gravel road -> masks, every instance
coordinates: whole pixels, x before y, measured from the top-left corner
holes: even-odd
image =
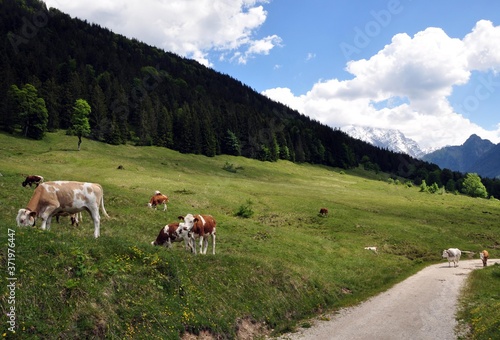
[[[460,261],[459,267],[448,267],[448,262],[432,265],[424,269],[388,290],[354,307],[343,309],[332,315],[328,316],[329,320],[325,321],[314,320],[312,327],[282,336],[278,339],[301,340],[311,339],[346,340],[362,339],[379,340],[405,339],[426,340],[453,340],[457,338],[455,334],[457,302],[461,288],[467,276],[472,270],[483,268],[480,259]],[[491,258],[488,262],[489,266],[500,260]]]

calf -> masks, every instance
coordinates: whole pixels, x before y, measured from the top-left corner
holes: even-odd
[[[94,224],[94,235],[97,239],[100,234],[100,224],[99,205],[105,216],[109,217],[104,207],[103,192],[101,185],[94,183],[87,183],[67,181],[42,182],[35,190],[32,197],[28,203],[26,209],[20,209],[16,219],[18,226],[25,226],[34,225],[37,217],[42,219],[41,230],[50,229],[51,217],[64,212],[72,214],[86,210],[91,214]]]
[[[319,212],[320,215],[323,216],[328,216],[328,209],[326,208],[321,208]]]
[[[487,265],[487,261],[489,257],[489,254],[487,250],[483,250],[480,254],[480,257],[483,263],[483,266],[486,267]]]
[[[61,216],[66,217],[64,216],[69,216],[71,221],[71,225],[74,226],[78,227],[80,221],[83,221],[81,212],[71,214],[66,212],[61,212],[55,215],[56,219],[56,220],[59,224],[59,217]]]
[[[216,222],[214,218],[210,215],[196,215],[188,214],[185,216],[179,216],[179,220],[180,219],[184,221],[184,228],[180,229],[184,239],[185,238],[189,238],[193,252],[196,254],[196,248],[195,239],[200,238],[200,254],[206,254],[208,249],[208,239],[211,235],[212,239],[212,247],[213,253],[215,256],[216,233]]]
[[[165,227],[161,229],[155,241],[150,243],[155,246],[159,246],[163,245],[171,249],[172,242],[179,242],[184,239],[180,231],[184,224],[175,222],[165,225]],[[185,241],[186,249],[192,246],[187,242],[189,241],[186,237]]]
[[[43,182],[44,182],[44,178],[42,176],[36,175],[28,175],[22,184],[23,187],[26,187],[28,184],[31,188],[32,184],[35,184],[37,188],[39,184]]]
[[[164,211],[168,210],[167,209],[167,204],[169,201],[168,197],[167,196],[160,193],[160,191],[156,191],[155,193],[156,194],[152,196],[148,204],[149,208],[153,208],[153,206],[156,211],[157,205],[163,204],[164,206]]]
[[[447,258],[449,263],[449,267],[451,267],[451,262],[455,263],[454,264],[454,268],[458,266],[461,254],[461,252],[459,249],[455,248],[450,248],[446,250],[443,250],[442,256],[443,258]]]

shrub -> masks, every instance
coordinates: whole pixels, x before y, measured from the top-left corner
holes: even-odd
[[[244,205],[243,203],[238,209],[235,214],[235,216],[246,218],[251,218],[249,217],[253,216],[254,212],[251,206],[252,206],[253,203],[249,198]]]
[[[229,172],[237,173],[236,172],[236,170],[233,164],[226,161],[225,166],[224,164],[223,169]]]

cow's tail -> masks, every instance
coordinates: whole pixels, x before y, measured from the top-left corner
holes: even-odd
[[[107,218],[111,218],[110,217],[107,213],[104,206],[104,196],[102,196],[101,203],[101,208],[104,214]]]

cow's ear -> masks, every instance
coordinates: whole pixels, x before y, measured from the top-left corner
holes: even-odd
[[[36,212],[34,211],[30,211],[29,216],[34,217],[36,217]]]
[[[183,220],[184,222],[184,216],[178,216],[179,221],[180,220]]]
[[[199,221],[199,219],[198,218],[194,218],[194,220],[193,220],[195,223]]]

